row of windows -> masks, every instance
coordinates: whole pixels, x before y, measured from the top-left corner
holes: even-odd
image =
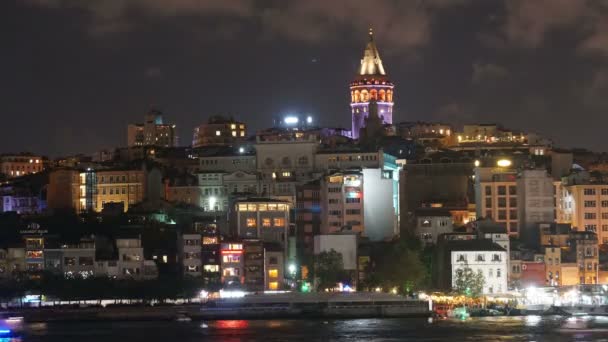
[[[273,217],[272,222],[270,218],[262,218],[262,227],[272,227],[270,226],[279,227],[285,227],[285,219],[283,218],[274,218]],[[254,218],[247,218],[246,221],[246,225],[251,228],[253,227],[257,227],[257,220]]]
[[[267,204],[238,204],[238,211],[241,212],[245,212],[250,211],[248,212],[263,211],[284,211],[289,209],[289,206],[286,204],[275,204],[269,203]]]
[[[501,186],[497,186],[497,192],[498,196],[507,195],[507,186],[503,185],[499,185]],[[516,195],[517,191],[516,186],[508,186],[508,191],[509,195]],[[491,185],[487,185],[486,187],[485,185],[485,193],[487,196],[491,196],[493,191],[492,192],[492,187]]]
[[[583,190],[583,194],[586,195],[596,195],[596,189],[594,188],[584,188]],[[608,188],[602,188],[601,191],[601,195],[608,196]]]
[[[16,166],[11,164],[9,168],[9,165],[5,165],[4,170],[5,173],[8,173],[9,171],[20,170],[25,171],[25,170],[29,171],[33,170],[36,171],[40,171],[42,170],[42,166],[38,165],[34,166],[30,166],[29,164],[25,165],[16,165]]]
[[[509,215],[507,218],[507,210],[498,210],[498,214],[496,218],[498,220],[516,220],[518,219],[517,210],[509,210]],[[486,217],[491,218],[493,218],[493,214],[491,210],[487,210],[486,213]]]
[[[127,187],[117,188],[110,188],[102,187],[102,195],[111,194],[109,195],[118,194],[127,194]],[[135,193],[135,187],[131,187],[130,189],[130,193]]]
[[[466,262],[467,260],[467,254],[458,254],[457,257],[457,261],[460,262]],[[477,254],[475,257],[475,261],[482,262],[486,261],[486,258],[484,254]],[[491,260],[497,262],[497,261],[501,261],[501,257],[500,254],[493,254]]]
[[[507,198],[503,197],[497,199],[497,207],[500,208],[506,208],[507,206]],[[517,205],[517,197],[510,197],[508,202],[508,206],[512,208],[516,207]],[[486,208],[492,208],[492,197],[486,197],[485,200],[485,204]]]
[[[584,207],[588,208],[592,208],[597,206],[597,201],[587,200],[585,201],[584,202]],[[599,203],[601,203],[601,207],[606,208],[608,208],[608,200],[603,200]]]
[[[106,183],[106,179],[108,180],[108,183],[126,183],[128,179],[129,178],[125,175],[121,175],[123,176],[110,176],[106,178],[107,177],[105,176],[100,176],[99,179],[99,183]],[[131,176],[131,181],[138,181],[138,175],[136,174]]]
[[[308,157],[304,156],[303,156],[299,158],[298,159],[298,165],[299,165],[303,166],[308,165],[309,161]],[[285,166],[290,166],[291,164],[291,159],[288,157],[283,157],[281,161],[281,164]],[[271,158],[266,158],[264,163],[268,166],[270,166],[274,165],[274,160]]]

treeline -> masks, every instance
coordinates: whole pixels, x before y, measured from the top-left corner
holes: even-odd
[[[85,279],[79,278],[70,279],[57,275],[46,274],[36,279],[32,279],[28,277],[16,277],[0,281],[0,302],[4,303],[13,302],[21,302],[26,295],[37,296],[48,302],[67,301],[77,303],[81,301],[102,300],[135,300],[147,303],[154,301],[162,303],[167,300],[184,299],[190,299],[198,296],[204,285],[203,279],[190,277],[161,277],[157,279],[141,280],[123,279],[119,280],[106,277],[90,277]]]

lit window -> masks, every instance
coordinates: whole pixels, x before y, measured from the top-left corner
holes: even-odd
[[[284,177],[290,177],[291,175],[291,173],[289,172],[283,172],[282,175]]]
[[[236,129],[236,124],[231,124],[231,129],[234,129],[232,130]]]
[[[221,131],[217,130],[216,132],[216,136],[221,136]]]
[[[216,244],[218,243],[218,238],[216,237],[203,237],[202,242],[203,245]]]
[[[240,134],[241,137],[244,137],[245,135],[245,131],[241,131]]]
[[[237,132],[236,131],[232,131],[232,135],[233,137],[237,137]]]
[[[269,282],[269,289],[272,290],[278,290],[278,282],[274,281],[276,282]]]
[[[274,218],[274,226],[277,227],[284,227],[285,225],[285,219],[283,218]]]
[[[256,219],[254,218],[247,218],[247,227],[255,227],[256,225]]]
[[[278,276],[278,270],[276,269],[269,269],[268,273],[268,277],[271,278],[277,278]]]
[[[265,227],[271,227],[271,222],[270,218],[263,218],[262,221],[262,226]]]
[[[225,254],[227,255],[223,255],[223,262],[226,263],[236,263],[240,262],[240,259],[241,255],[239,254]]]

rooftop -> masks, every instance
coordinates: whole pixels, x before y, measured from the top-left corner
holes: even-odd
[[[488,251],[507,252],[504,248],[488,239],[474,239],[472,240],[451,240],[446,243],[446,248],[451,251]]]

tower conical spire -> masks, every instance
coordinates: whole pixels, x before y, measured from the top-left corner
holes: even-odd
[[[369,41],[364,51],[363,58],[361,61],[361,66],[359,71],[359,75],[386,75],[380,56],[373,37],[373,30],[370,26],[369,31]]]

